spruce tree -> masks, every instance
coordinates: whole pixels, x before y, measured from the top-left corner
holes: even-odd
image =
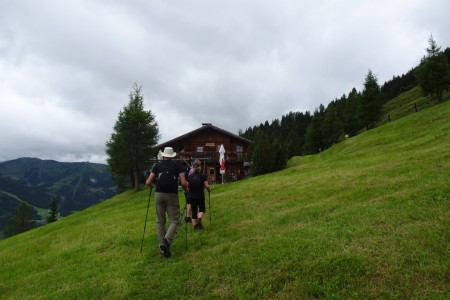
[[[110,139],[106,144],[107,162],[112,173],[120,189],[126,188],[123,185],[123,179],[129,175],[130,181],[136,190],[138,190],[141,175],[148,165],[148,159],[157,154],[154,149],[159,138],[159,132],[157,123],[152,112],[144,110],[143,98],[141,88],[135,84],[129,95],[129,103],[120,112]]]
[[[444,93],[450,87],[450,65],[447,59],[445,52],[442,52],[433,38],[432,35],[429,40],[429,46],[427,49],[426,47],[427,55],[422,58],[421,62],[416,72],[417,77],[424,96],[430,95],[438,101],[442,100]]]
[[[368,74],[365,79],[364,88],[362,93],[360,111],[360,118],[361,122],[367,129],[375,127],[375,123],[379,118],[381,113],[382,103],[380,96],[380,87],[377,78],[369,68]]]
[[[51,203],[51,204],[50,208],[48,212],[49,214],[47,218],[47,222],[50,223],[57,221],[59,217],[59,214],[57,202],[55,197],[54,197]]]
[[[305,144],[305,152],[308,154],[315,154],[325,150],[325,146],[323,140],[324,140],[322,126],[325,113],[325,108],[321,103],[318,109],[315,110],[311,121],[307,126],[305,137],[306,141]]]

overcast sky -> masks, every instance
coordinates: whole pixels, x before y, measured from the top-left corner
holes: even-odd
[[[245,0],[216,1],[212,0],[153,1],[149,0],[0,0],[0,161],[28,157],[73,162],[77,161],[106,162],[105,143],[110,137],[120,110],[128,104],[130,91],[135,83],[142,87],[145,109],[153,112],[159,126],[161,143],[198,128],[205,121],[234,133],[264,122],[279,119],[290,111],[313,112],[321,103],[325,105],[355,88],[360,92],[369,69],[377,76],[380,86],[395,75],[402,75],[418,64],[424,55],[431,33],[442,50],[450,46],[450,0],[321,0],[279,0],[275,1]]]

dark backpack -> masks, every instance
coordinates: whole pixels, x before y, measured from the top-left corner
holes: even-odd
[[[202,192],[204,187],[203,185],[202,178],[202,174],[198,173],[193,173],[195,174],[191,174],[188,178],[189,186],[189,190],[194,193],[200,193]]]
[[[163,164],[160,169],[159,172],[156,177],[157,187],[159,191],[164,192],[169,192],[176,191],[178,188],[178,177],[174,172],[174,168],[173,164]]]

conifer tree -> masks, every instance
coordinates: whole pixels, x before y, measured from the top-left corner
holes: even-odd
[[[429,40],[429,46],[427,49],[426,47],[427,55],[422,58],[421,62],[416,72],[419,84],[425,97],[426,96],[430,95],[438,101],[442,100],[444,92],[450,87],[450,65],[444,52],[442,52],[433,38],[432,35]]]
[[[159,132],[157,123],[152,112],[144,110],[143,99],[141,88],[135,84],[129,95],[129,103],[120,112],[110,139],[106,144],[107,161],[110,169],[113,174],[120,189],[124,188],[123,183],[123,179],[128,175],[133,187],[138,190],[141,175],[148,165],[148,159],[156,155],[154,148],[159,138]]]
[[[337,102],[332,101],[328,106],[324,113],[324,118],[323,116],[321,127],[324,147],[327,148],[331,147],[334,143],[338,142],[340,137],[343,136],[342,124],[339,118],[337,107]]]
[[[318,109],[315,110],[311,121],[308,125],[306,130],[305,137],[306,141],[304,146],[306,153],[311,154],[319,153],[325,149],[323,141],[324,140],[322,128],[322,124],[325,112],[324,106],[321,103]]]
[[[57,202],[55,197],[54,197],[51,203],[51,204],[50,208],[48,212],[49,214],[47,218],[47,222],[50,223],[57,221],[59,217],[59,214]]]
[[[381,113],[382,104],[380,96],[380,87],[377,78],[369,68],[368,73],[365,78],[364,88],[362,93],[360,109],[360,118],[361,122],[367,129],[375,127],[375,123],[378,119]]]
[[[273,158],[271,157],[269,149],[270,145],[267,138],[262,129],[259,129],[256,134],[254,143],[251,147],[252,159],[252,170],[254,175],[260,175],[268,173],[268,169],[270,162]]]
[[[255,135],[255,140],[251,147],[252,167],[252,171],[254,175],[260,175],[280,170],[284,167],[286,162],[284,153],[280,150],[280,143],[278,140],[274,140],[260,128]]]
[[[360,101],[361,96],[359,92],[354,88],[349,93],[346,99],[343,120],[344,118],[344,130],[345,134],[349,134],[350,136],[354,136],[358,134],[358,132],[361,128],[359,120],[357,110],[358,112],[358,105]]]

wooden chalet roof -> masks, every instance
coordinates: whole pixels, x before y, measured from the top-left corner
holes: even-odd
[[[195,135],[203,131],[210,130],[216,131],[234,138],[248,144],[252,143],[252,141],[235,134],[232,133],[228,131],[224,130],[209,123],[203,123],[201,127],[187,133],[178,137],[160,144],[156,147],[160,148],[168,146],[172,146],[171,145]]]

